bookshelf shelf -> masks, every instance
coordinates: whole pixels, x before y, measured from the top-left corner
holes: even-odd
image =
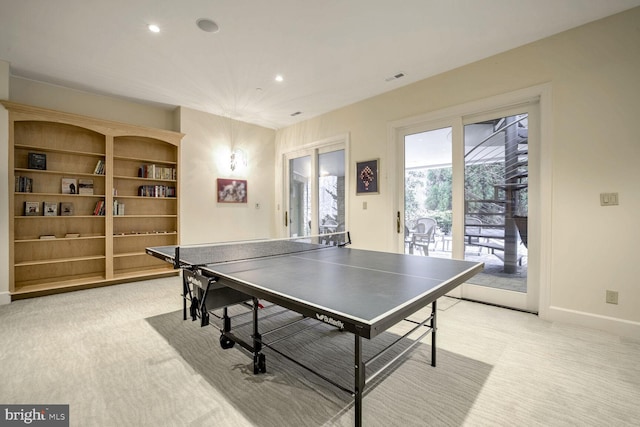
[[[169,179],[165,179],[147,178],[141,177],[119,176],[114,176],[114,179],[127,180],[131,180],[145,182],[158,182],[173,183],[178,182],[175,180]]]
[[[59,153],[62,154],[70,154],[78,156],[83,156],[99,158],[104,158],[106,153],[102,152],[100,153],[94,152],[87,152],[71,150],[62,149],[58,149],[41,146],[18,144],[14,144],[14,149],[19,150],[19,149],[37,152]]]
[[[10,248],[9,291],[14,299],[176,274],[152,257],[142,255],[146,246],[179,243],[179,201],[177,197],[154,198],[137,196],[138,187],[148,185],[171,187],[177,194],[180,133],[134,126],[9,102],[1,101],[9,112],[9,179],[17,181],[9,196]],[[122,204],[126,200],[127,215],[120,217],[111,208],[116,201]],[[148,169],[164,174],[161,178],[139,178],[139,173]],[[112,195],[112,188],[122,187],[123,196]],[[135,236],[129,230],[137,230],[136,238],[122,238]],[[152,230],[170,230],[156,234]],[[103,214],[95,215],[100,206]],[[83,191],[88,194],[69,194]]]
[[[59,175],[63,175],[68,176],[68,175],[88,177],[95,178],[103,178],[106,176],[99,174],[90,173],[74,172],[70,172],[51,170],[39,170],[24,168],[13,168],[17,172],[37,174]]]

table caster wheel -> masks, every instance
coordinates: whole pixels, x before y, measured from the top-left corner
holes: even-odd
[[[232,348],[235,344],[235,342],[224,335],[221,335],[220,338],[220,344],[222,349],[228,349]]]
[[[190,308],[190,314],[193,322],[194,321],[197,319],[198,305],[198,299],[194,297],[192,300]]]
[[[264,354],[259,354],[256,361],[255,357],[254,360],[254,374],[265,373],[266,373],[266,359]]]

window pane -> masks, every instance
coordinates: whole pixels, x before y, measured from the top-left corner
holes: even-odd
[[[298,158],[291,159],[289,165],[290,176],[289,179],[289,186],[290,192],[289,196],[290,216],[289,220],[290,224],[290,236],[293,237],[310,235],[311,219],[311,156],[307,156]]]
[[[319,189],[318,196],[319,200],[318,205],[319,234],[330,233],[337,231],[344,231],[345,217],[345,157],[344,150],[339,150],[331,152],[320,154],[318,158],[318,183]]]
[[[485,271],[469,281],[474,284],[522,292],[526,292],[527,259],[528,179],[528,114],[522,114],[469,124],[464,127],[465,153],[465,259],[483,261],[485,265]]]
[[[447,258],[451,258],[452,254],[451,236],[452,216],[452,153],[451,128],[449,127],[405,136],[405,253]]]

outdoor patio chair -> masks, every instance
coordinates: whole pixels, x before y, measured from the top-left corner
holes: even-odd
[[[416,228],[412,236],[412,244],[414,249],[419,248],[425,256],[429,256],[429,246],[431,242],[435,243],[435,239],[434,237],[437,225],[436,219],[428,218],[419,218],[416,222]]]
[[[477,255],[480,255],[482,251],[482,247],[483,246],[479,245],[480,241],[480,237],[478,236],[482,231],[482,222],[479,218],[467,216],[465,219],[465,243],[471,246],[477,246]]]

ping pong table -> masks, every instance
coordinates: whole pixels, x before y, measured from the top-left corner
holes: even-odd
[[[362,403],[365,385],[398,360],[425,336],[431,332],[431,365],[436,366],[437,299],[483,270],[483,263],[348,248],[350,237],[348,232],[334,234],[292,239],[279,239],[216,244],[150,247],[146,253],[172,264],[183,272],[183,317],[201,321],[201,327],[210,324],[210,315],[220,311],[220,346],[226,350],[237,344],[252,355],[254,375],[266,372],[265,346],[352,395],[354,400],[355,425],[362,426]],[[354,366],[355,372],[353,389],[346,388],[283,353],[262,337],[266,332],[259,329],[261,300],[329,325],[354,335]],[[412,322],[410,331],[368,360],[363,360],[362,339],[371,339],[404,320]],[[245,304],[252,312],[252,338],[247,340],[234,333],[228,308],[238,304]],[[366,367],[400,340],[416,331],[422,334],[377,372],[367,375]],[[421,321],[408,320],[408,316],[430,304],[432,308],[427,318]]]

